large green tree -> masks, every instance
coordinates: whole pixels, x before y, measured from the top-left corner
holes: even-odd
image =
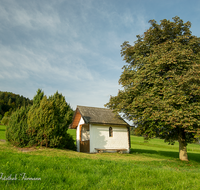
[[[200,38],[193,35],[190,30],[191,25],[190,21],[185,23],[178,17],[174,17],[172,21],[164,19],[159,24],[154,20],[150,20],[150,28],[142,35],[137,35],[137,41],[132,45],[125,41],[122,45],[121,54],[127,63],[123,68],[123,72],[118,82],[122,85],[123,89],[119,91],[117,96],[112,96],[106,106],[112,109],[116,112],[124,113],[127,119],[132,120],[138,124],[137,132],[144,135],[147,139],[158,136],[164,139],[172,145],[177,139],[179,143],[179,158],[182,160],[188,160],[187,151],[187,144],[194,141],[199,137],[200,119]]]

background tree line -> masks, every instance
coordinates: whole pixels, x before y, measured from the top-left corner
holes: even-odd
[[[25,107],[33,104],[33,100],[29,100],[31,99],[25,97],[21,95],[15,94],[11,92],[6,92],[0,91],[0,119],[4,125],[8,125],[9,119],[10,115],[11,117],[12,112],[16,111],[17,109],[23,106]]]

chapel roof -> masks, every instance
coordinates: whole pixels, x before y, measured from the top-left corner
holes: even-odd
[[[121,125],[128,125],[120,116],[115,114],[112,110],[105,108],[90,107],[82,106],[77,106],[76,112],[75,112],[72,125],[73,125],[73,129],[74,128],[78,126],[74,126],[73,122],[74,124],[75,116],[76,118],[78,114],[79,115],[82,117],[86,124],[104,124]]]

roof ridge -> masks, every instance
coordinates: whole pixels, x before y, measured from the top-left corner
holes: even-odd
[[[111,110],[112,109],[106,108],[102,108],[90,106],[85,106],[77,105],[77,107],[81,107],[90,108],[103,109],[107,110]]]

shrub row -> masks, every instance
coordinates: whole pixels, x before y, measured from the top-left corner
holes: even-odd
[[[63,96],[57,92],[54,95],[47,98],[41,90],[39,89],[36,96],[34,97],[32,106],[22,107],[14,112],[10,118],[9,124],[6,130],[6,139],[15,146],[22,147],[32,146],[36,146],[40,145],[41,146],[62,148],[73,149],[75,150],[75,146],[74,141],[71,135],[67,133],[68,127],[72,120],[73,115],[73,111],[70,106],[65,100],[64,96]]]

